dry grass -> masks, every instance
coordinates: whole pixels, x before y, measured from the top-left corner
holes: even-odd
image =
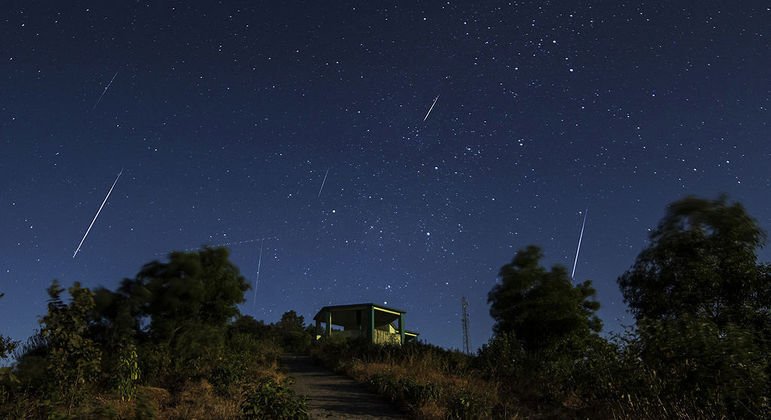
[[[456,405],[471,401],[478,406],[460,407],[470,411],[481,410],[486,414],[499,404],[499,390],[495,384],[467,374],[462,376],[449,374],[431,365],[434,361],[416,358],[401,361],[398,365],[395,361],[366,363],[360,360],[354,360],[346,369],[349,376],[360,382],[371,383],[378,378],[386,378],[392,384],[402,384],[401,388],[386,392],[390,398],[405,406],[417,417],[423,419],[443,419],[460,409]],[[412,384],[417,388],[433,390],[423,394],[416,402],[405,384]]]
[[[184,419],[189,420],[241,418],[240,406],[244,397],[244,393],[246,384],[233,385],[227,389],[226,395],[221,395],[217,393],[212,385],[206,380],[198,381],[185,383],[180,389],[173,393],[164,388],[144,386],[138,388],[137,397],[131,401],[124,401],[114,394],[102,394],[95,397],[90,411],[93,416],[118,419],[148,418],[149,413],[159,419]],[[278,371],[275,364],[255,372],[255,378],[269,378],[281,383],[286,379],[284,375]]]

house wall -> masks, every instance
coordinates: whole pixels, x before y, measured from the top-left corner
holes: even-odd
[[[383,330],[376,329],[374,332],[375,336],[373,342],[377,344],[401,344],[401,336],[398,334],[393,334],[387,331],[381,331]]]

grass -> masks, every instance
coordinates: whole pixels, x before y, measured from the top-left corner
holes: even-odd
[[[326,342],[312,350],[312,354],[326,365],[344,373],[361,383],[367,384],[374,390],[407,410],[414,416],[427,419],[466,418],[489,418],[495,413],[502,413],[507,418],[516,418],[518,413],[499,399],[499,389],[496,383],[485,380],[468,367],[469,357],[462,354],[420,344],[402,347],[398,346],[370,346],[360,343],[349,346],[345,343]]]

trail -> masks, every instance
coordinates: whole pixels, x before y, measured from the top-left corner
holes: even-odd
[[[365,385],[358,383],[347,377],[336,374],[314,363],[310,356],[296,355],[286,355],[281,357],[281,365],[294,380],[292,387],[298,394],[307,397],[310,419],[328,418],[335,419],[406,419],[407,416],[391,405],[383,398],[367,390]]]

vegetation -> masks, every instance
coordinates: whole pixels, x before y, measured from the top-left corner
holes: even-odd
[[[757,251],[765,242],[766,235],[739,203],[729,204],[724,196],[711,201],[689,197],[669,205],[667,214],[650,236],[650,245],[639,255],[632,268],[619,278],[622,293],[637,321],[637,335],[628,348],[651,369],[661,375],[661,394],[675,395],[710,406],[717,412],[746,417],[759,416],[768,411],[771,335],[771,277],[768,265],[757,264]]]
[[[681,418],[769,418],[769,366],[771,319],[771,268],[757,262],[757,249],[764,244],[765,234],[739,203],[729,204],[724,196],[711,201],[690,197],[672,203],[658,228],[651,233],[649,246],[641,252],[633,266],[617,280],[637,322],[636,327],[609,340],[598,335],[601,325],[595,314],[599,306],[590,281],[573,285],[564,267],[543,268],[539,262],[543,255],[538,247],[530,246],[519,251],[510,263],[501,267],[499,283],[489,292],[490,313],[495,321],[493,338],[472,357],[422,344],[391,347],[333,340],[325,341],[312,351],[323,363],[346,373],[403,405],[418,418]]]
[[[364,339],[349,341],[338,339],[333,336],[311,349],[311,354],[328,366],[370,386],[373,390],[382,394],[417,416],[423,418],[485,418],[492,415],[492,409],[500,405],[495,386],[472,371],[471,366],[472,358],[464,354],[417,342],[408,343],[404,346],[370,344]]]
[[[241,303],[248,284],[228,258],[227,250],[206,248],[193,253],[172,253],[166,263],[155,261],[144,266],[135,278],[123,280],[116,291],[100,288],[92,291],[76,283],[68,289],[69,302],[65,302],[62,287],[55,280],[48,291],[50,297],[47,313],[41,319],[40,331],[14,352],[15,364],[0,375],[0,418],[76,418],[89,417],[122,419],[135,418],[267,418],[304,417],[306,403],[286,386],[287,379],[278,371],[277,361],[287,340],[283,325],[268,325],[239,313],[237,304]],[[3,339],[3,354],[13,350],[13,342]],[[291,311],[284,318],[298,317]]]
[[[11,338],[0,335],[0,360],[4,359],[11,354],[18,344],[18,343],[11,339]],[[2,293],[0,293],[0,299],[5,295]]]
[[[543,268],[541,250],[534,245],[522,249],[500,271],[500,280],[489,293],[490,312],[495,322],[492,338],[474,356],[425,344],[373,345],[361,340],[344,341],[334,336],[315,343],[303,317],[289,310],[273,325],[238,313],[248,284],[223,249],[205,249],[190,253],[171,253],[168,262],[147,263],[133,279],[124,279],[116,290],[84,288],[77,282],[66,291],[55,280],[48,290],[49,302],[38,332],[21,345],[0,335],[0,357],[15,356],[14,365],[0,369],[0,418],[308,418],[306,402],[292,392],[276,363],[281,352],[309,352],[329,367],[345,373],[391,399],[418,418],[470,419],[475,418],[770,418],[769,396],[771,340],[771,266],[757,262],[757,252],[767,236],[741,206],[722,197],[712,201],[689,197],[673,203],[630,269],[617,280],[637,323],[624,334],[603,338],[591,281],[574,284],[563,267]]]
[[[571,337],[584,338],[601,330],[603,324],[594,313],[600,306],[598,302],[588,299],[593,298],[596,293],[589,280],[574,287],[564,267],[556,266],[549,271],[538,265],[543,253],[537,246],[529,246],[516,254],[512,262],[503,266],[499,272],[500,283],[494,286],[487,299],[491,305],[490,313],[495,321],[494,330],[495,334],[504,334],[513,333],[524,349],[533,352],[549,348]]]

